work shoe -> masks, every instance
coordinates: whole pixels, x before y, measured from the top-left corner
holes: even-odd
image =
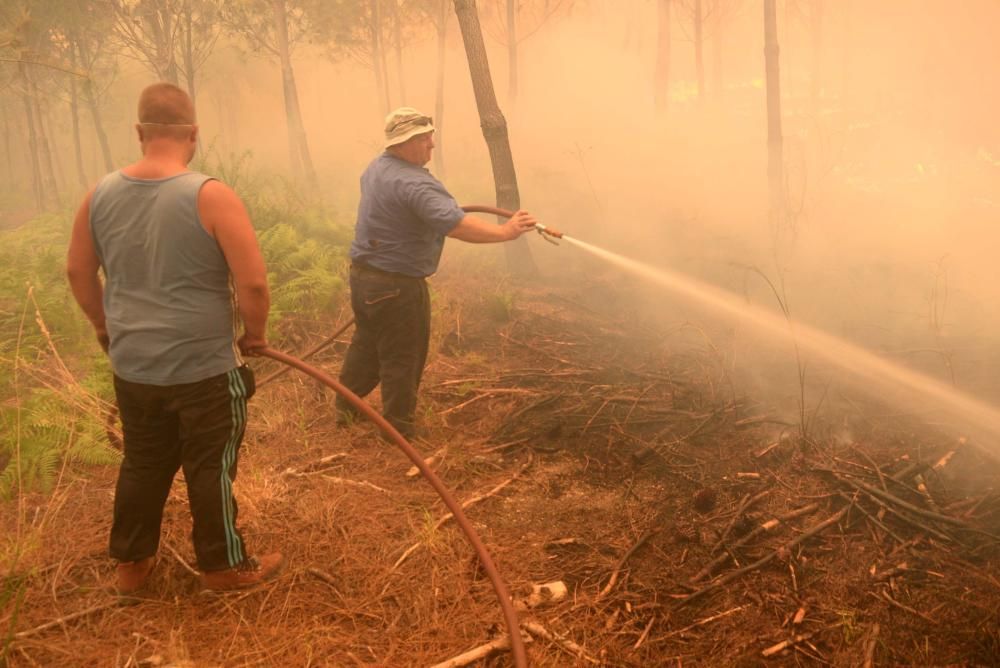
[[[121,595],[130,595],[135,593],[141,589],[145,583],[155,564],[155,556],[151,556],[144,559],[130,562],[120,562],[117,566],[117,592]]]
[[[274,577],[279,571],[283,563],[283,554],[276,552],[264,556],[259,559],[249,557],[241,564],[231,569],[201,573],[201,583],[203,588],[215,591],[229,591],[251,587]]]

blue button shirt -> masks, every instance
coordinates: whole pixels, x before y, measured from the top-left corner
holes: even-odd
[[[361,193],[355,235],[350,251],[351,259],[379,269],[423,278],[436,272],[446,235],[454,229],[466,214],[444,187],[428,170],[385,152],[372,161],[361,177]]]

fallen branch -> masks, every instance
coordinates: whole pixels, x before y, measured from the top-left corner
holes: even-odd
[[[743,610],[751,606],[750,604],[746,604],[697,621],[685,627],[670,632],[653,640],[650,644],[654,644],[674,636],[682,634],[692,629],[712,622]]]
[[[762,651],[762,657],[769,657],[779,653],[784,650],[797,644],[808,640],[813,637],[816,633],[808,633],[794,636],[793,638],[783,641],[771,646]]]
[[[880,630],[880,626],[877,622],[873,624],[871,632],[865,643],[865,658],[861,668],[873,668],[874,662],[874,654],[877,644],[877,640]]]
[[[70,621],[91,615],[91,614],[122,605],[122,600],[115,599],[78,612],[67,615],[28,630],[22,631],[14,634],[13,638],[18,639],[25,638],[36,634],[53,627],[62,625]]]
[[[329,337],[312,348],[298,356],[301,360],[306,360],[312,356],[320,352],[334,343],[336,339],[355,323],[354,319],[352,318]],[[285,366],[256,383],[256,387],[259,388],[275,380],[291,370],[291,366]]]
[[[470,650],[462,654],[442,662],[433,665],[431,668],[460,668],[471,664],[485,658],[494,652],[501,650],[505,650],[510,648],[510,637],[506,634],[490,642]],[[531,642],[530,636],[525,638],[525,642]]]
[[[315,567],[308,567],[305,572],[313,575],[326,583],[332,587],[336,588],[336,582],[333,576]]]
[[[383,493],[390,494],[389,490],[385,489],[366,481],[357,481],[334,476],[323,475],[323,478],[337,483],[354,486],[362,487],[372,489]]]
[[[707,593],[762,567],[777,557],[787,555],[791,553],[792,548],[837,523],[844,517],[852,506],[847,504],[839,511],[829,518],[815,525],[798,536],[752,564],[726,574],[703,588],[681,599],[681,605],[689,603]]]
[[[723,545],[730,532],[746,511],[757,502],[770,494],[770,490],[766,490],[752,497],[746,495],[741,501],[733,517],[721,534],[719,539],[710,551],[710,555],[716,553]]]
[[[625,564],[632,555],[655,534],[659,532],[659,528],[648,531],[640,537],[636,543],[628,550],[616,564],[609,581],[597,596],[595,602],[599,601],[611,591],[617,582],[620,573]]]
[[[533,457],[529,457],[528,461],[510,478],[501,483],[486,493],[471,498],[460,504],[463,510],[472,505],[495,495],[512,483],[526,471],[533,461]],[[394,571],[414,552],[424,543],[418,542],[406,549],[393,565],[390,569],[390,573]],[[435,524],[432,530],[436,531],[446,522],[453,517],[453,513],[449,512],[442,516]]]
[[[601,662],[588,654],[584,648],[572,641],[562,636],[549,631],[538,623],[531,621],[526,621],[520,625],[533,636],[540,637],[553,643],[572,655],[584,660],[595,665]]]
[[[719,567],[732,558],[730,552],[747,544],[760,535],[777,527],[782,523],[803,515],[810,514],[819,509],[819,503],[812,503],[766,522],[759,526],[735,543],[729,546],[729,552],[720,555],[691,578],[690,582],[695,583],[711,574]]]

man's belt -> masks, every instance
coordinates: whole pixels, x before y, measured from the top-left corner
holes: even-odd
[[[412,280],[423,280],[424,277],[416,277],[397,272],[388,271],[377,268],[363,261],[357,260],[352,260],[351,267],[351,272],[357,272],[362,274],[367,273],[390,278]]]

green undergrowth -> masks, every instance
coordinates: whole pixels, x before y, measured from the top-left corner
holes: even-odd
[[[112,464],[121,456],[111,446],[107,427],[118,428],[108,416],[114,401],[109,363],[95,342],[92,328],[72,298],[65,276],[65,259],[72,222],[72,210],[42,214],[15,229],[0,231],[0,497],[5,498],[32,490],[48,490],[63,466]],[[253,168],[249,154],[222,160],[210,156],[192,167],[221,178],[235,187],[251,215],[267,265],[273,299],[268,338],[277,347],[308,334],[321,335],[333,326],[346,300],[347,251],[352,235],[351,218],[283,178],[270,176]]]

